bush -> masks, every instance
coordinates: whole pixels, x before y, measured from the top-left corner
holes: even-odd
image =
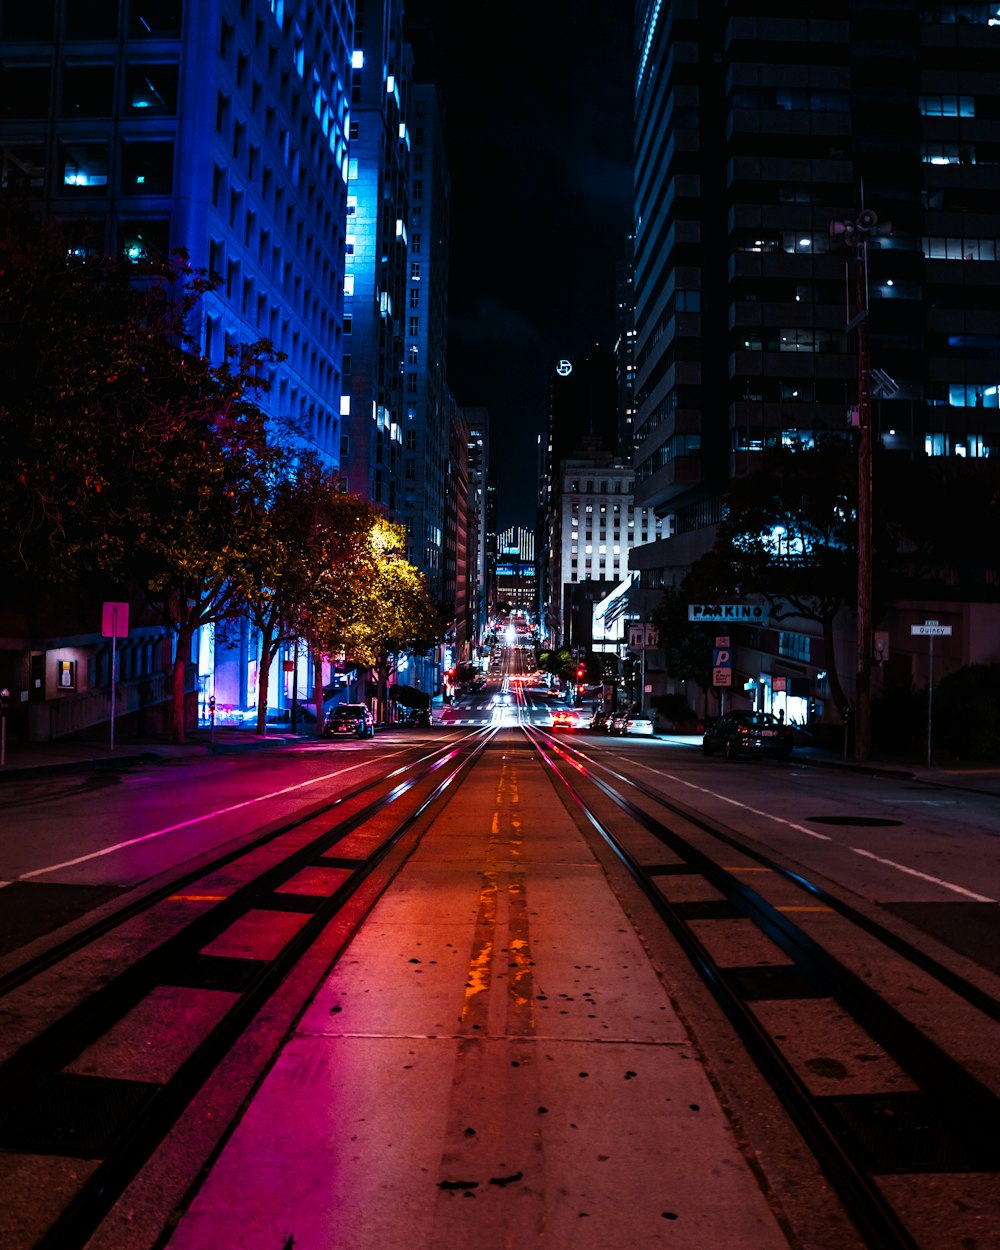
[[[1000,663],[988,665],[972,665],[946,676],[934,692],[933,706],[932,745],[940,747],[941,751],[959,759],[971,761],[1000,761]]]

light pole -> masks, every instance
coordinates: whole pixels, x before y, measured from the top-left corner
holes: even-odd
[[[856,330],[857,354],[858,496],[857,507],[857,609],[854,738],[854,758],[861,763],[869,758],[871,745],[871,672],[873,641],[872,608],[872,459],[871,380],[868,332],[868,247],[874,236],[891,233],[891,223],[881,223],[873,210],[862,208],[855,220],[830,222],[830,237],[842,237],[846,246],[854,250],[854,314],[847,323],[847,330]]]

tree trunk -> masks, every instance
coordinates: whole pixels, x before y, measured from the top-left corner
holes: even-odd
[[[316,732],[318,738],[322,735],[324,721],[323,702],[323,685],[322,656],[320,651],[313,649],[313,692],[314,708],[316,719]]]
[[[270,668],[277,650],[272,641],[272,626],[268,623],[261,631],[260,658],[258,677],[258,701],[256,733],[262,736],[266,735],[266,721]]]
[[[172,677],[172,735],[174,743],[185,744],[185,682],[187,658],[189,654],[193,632],[189,625],[183,624],[178,630]]]

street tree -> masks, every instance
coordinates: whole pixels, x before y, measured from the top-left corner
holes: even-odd
[[[366,666],[371,664],[368,630],[369,597],[378,576],[379,545],[372,539],[385,523],[380,509],[365,497],[337,489],[326,491],[321,480],[317,485],[308,544],[311,586],[302,603],[301,630],[312,651],[314,670],[314,705],[318,733],[323,727],[323,661],[325,656]]]
[[[388,701],[388,683],[402,656],[426,651],[441,639],[443,628],[441,619],[422,572],[405,559],[405,529],[381,519],[370,531],[369,542],[375,557],[376,575],[367,588],[363,639],[355,646],[354,655],[375,670],[379,705],[384,708]]]
[[[266,369],[277,357],[266,342],[235,349],[216,365],[199,355],[191,327],[200,297],[213,283],[179,256],[169,263],[135,266],[119,258],[72,259],[63,240],[9,211],[5,203],[0,212],[0,359],[6,383],[0,394],[0,454],[7,470],[0,478],[0,518],[11,538],[7,560],[23,578],[67,587],[98,576],[148,596],[175,638],[171,712],[175,738],[183,741],[185,673],[196,629],[236,614],[247,589],[246,570],[266,509],[270,484],[282,454],[255,399],[267,388]]]
[[[335,600],[358,594],[358,574],[369,576],[370,570],[355,555],[372,519],[357,497],[344,495],[337,476],[312,453],[299,453],[291,459],[286,471],[276,476],[247,572],[247,615],[260,636],[257,733],[265,734],[270,669],[282,646],[304,639],[318,639],[330,621]],[[322,687],[321,662],[332,639],[325,637],[316,656],[321,666],[317,686]]]
[[[712,690],[712,652],[716,631],[704,625],[688,621],[688,604],[693,601],[691,592],[683,585],[665,589],[659,604],[651,614],[652,622],[658,632],[659,644],[663,651],[667,670],[673,678],[682,681],[692,680],[705,694]]]
[[[730,483],[726,516],[719,525],[713,549],[692,566],[680,589],[691,602],[729,602],[753,595],[765,599],[775,622],[794,617],[818,623],[825,644],[825,660],[832,697],[841,712],[849,706],[837,668],[833,631],[834,620],[843,607],[856,605],[856,458],[846,440],[829,439],[807,452],[778,447],[765,454],[755,473]]]

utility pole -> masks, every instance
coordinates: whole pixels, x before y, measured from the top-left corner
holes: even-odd
[[[873,649],[872,592],[872,465],[871,378],[868,330],[868,248],[873,236],[890,234],[891,223],[879,223],[878,214],[863,207],[854,221],[830,222],[831,237],[842,236],[846,245],[854,251],[854,314],[848,322],[847,329],[856,331],[857,357],[858,493],[857,506],[857,588],[856,665],[854,727],[854,759],[859,762],[868,761],[871,749],[871,672]]]

